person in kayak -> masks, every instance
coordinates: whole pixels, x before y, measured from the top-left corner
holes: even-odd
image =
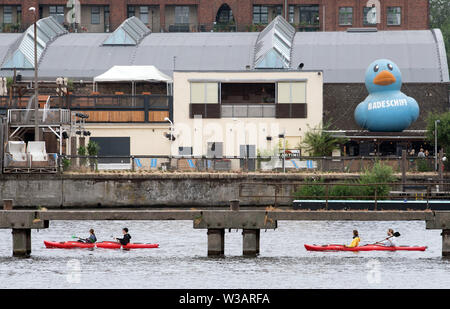
[[[130,243],[131,237],[131,236],[128,232],[128,228],[123,228],[122,233],[123,231],[123,238],[116,238],[116,239],[120,244],[124,246]]]
[[[90,229],[89,231],[90,235],[88,238],[84,239],[79,239],[80,242],[87,243],[96,243],[97,241],[97,239],[95,235],[94,229]]]
[[[350,248],[357,247],[359,245],[360,239],[359,235],[357,230],[353,230],[353,239],[350,245],[343,245],[346,247]]]
[[[394,247],[396,246],[393,239],[394,235],[394,233],[393,229],[388,229],[387,235],[389,236],[381,242],[384,246]]]

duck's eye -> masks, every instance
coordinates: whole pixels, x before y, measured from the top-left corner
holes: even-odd
[[[373,69],[375,71],[373,72],[378,72],[379,69],[379,65],[375,65]]]
[[[393,69],[392,63],[391,65],[390,62],[387,66],[389,69],[390,70],[392,71]]]

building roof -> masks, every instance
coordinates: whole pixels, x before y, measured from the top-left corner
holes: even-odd
[[[200,32],[196,33],[148,33],[137,45],[129,46],[118,45],[108,46],[103,45],[111,33],[71,33],[59,36],[48,44],[40,60],[39,69],[39,78],[51,80],[61,76],[88,81],[108,70],[115,65],[153,65],[165,74],[172,76],[173,70],[191,70],[195,71],[210,70],[245,70],[248,65],[252,70],[257,66],[256,47],[259,33],[253,32],[234,33],[230,32]],[[292,42],[290,59],[288,59],[289,69],[296,70],[302,62],[304,70],[324,70],[324,83],[363,83],[367,66],[376,59],[383,58],[390,59],[396,63],[402,72],[404,82],[449,82],[449,76],[445,48],[440,29],[426,30],[387,31],[369,32],[296,32]],[[0,33],[0,62],[4,64],[11,50],[24,34],[8,34]],[[19,68],[24,78],[32,78],[34,71]],[[12,76],[12,70],[0,70],[0,76]]]

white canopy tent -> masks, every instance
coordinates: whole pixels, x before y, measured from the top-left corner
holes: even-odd
[[[155,66],[114,66],[104,73],[98,76],[94,77],[94,91],[97,91],[97,82],[131,82],[132,86],[132,93],[134,96],[136,91],[135,84],[137,82],[165,82],[167,85],[167,94],[170,95],[171,93],[171,87],[168,85],[172,85],[173,81],[172,78],[158,70]]]

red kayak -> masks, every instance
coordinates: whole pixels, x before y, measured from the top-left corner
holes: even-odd
[[[123,247],[120,243],[109,241],[106,241],[102,242],[96,243],[96,247],[98,248],[113,249],[121,249],[119,248],[128,249],[139,249],[154,248],[158,248],[160,244],[154,244],[134,243],[130,243],[124,246]]]
[[[160,244],[148,244],[134,243],[130,243],[125,246],[115,242],[108,241],[96,243],[84,243],[76,241],[57,242],[49,241],[44,241],[44,245],[48,248],[72,249],[75,248],[91,248],[98,247],[96,248],[115,249],[121,249],[119,248],[128,249],[137,249],[154,248],[158,248]]]
[[[306,250],[311,251],[424,251],[428,248],[425,246],[398,246],[392,247],[380,245],[376,245],[372,244],[355,247],[350,248],[343,245],[334,245],[336,244],[328,245],[310,245],[304,244]]]
[[[58,242],[48,241],[44,241],[44,245],[48,248],[57,248],[64,249],[83,248],[94,248],[96,244],[92,243],[86,243],[75,241]]]

